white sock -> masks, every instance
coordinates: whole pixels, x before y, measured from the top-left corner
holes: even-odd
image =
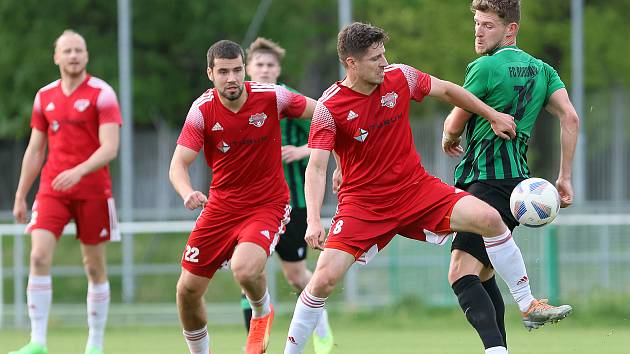
[[[264,296],[260,299],[255,301],[247,297],[248,300],[252,309],[252,318],[259,318],[263,317],[267,315],[271,312],[270,300],[270,296],[267,289]]]
[[[493,347],[485,349],[485,354],[507,354],[508,352],[506,348],[501,346],[497,346],[499,347]]]
[[[102,351],[104,335],[107,319],[110,300],[110,288],[109,283],[107,280],[106,282],[99,284],[88,283],[87,304],[87,319],[89,330],[87,345],[87,348],[95,348]]]
[[[200,329],[191,331],[183,330],[183,334],[186,340],[189,350],[191,354],[209,354],[209,338],[206,325]]]
[[[286,354],[297,354],[302,353],[309,337],[319,322],[323,312],[326,299],[312,296],[306,288],[301,294],[296,304],[293,317],[289,328],[287,340],[284,352]]]
[[[29,275],[27,290],[28,313],[31,321],[31,342],[37,343],[43,346],[46,346],[47,327],[49,314],[52,300],[52,281],[50,275],[43,276]]]
[[[494,237],[483,237],[487,253],[494,268],[499,275],[507,284],[512,295],[519,307],[521,312],[526,312],[534,299],[531,290],[523,258],[520,250],[514,241],[508,229],[504,234]]]
[[[329,328],[328,317],[327,312],[324,308],[324,310],[316,327],[314,331],[315,331],[316,335],[321,338],[325,338],[328,336]]]

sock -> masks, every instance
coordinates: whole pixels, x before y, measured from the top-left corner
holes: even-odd
[[[468,321],[476,330],[484,345],[484,348],[501,347],[504,345],[502,335],[498,328],[496,321],[496,314],[490,298],[482,286],[479,277],[475,275],[465,275],[456,281],[452,286],[453,290],[457,297],[460,305]]]
[[[183,334],[186,340],[190,353],[191,354],[209,354],[209,338],[207,330],[207,325],[199,329],[191,331],[183,330]]]
[[[244,320],[247,333],[250,329],[250,324],[252,316],[252,309],[248,300],[246,296],[243,292],[241,295],[241,308],[243,312]]]
[[[259,318],[263,317],[267,315],[271,312],[270,301],[270,297],[267,288],[264,295],[260,300],[254,300],[247,298],[251,307],[252,311],[252,318]]]
[[[514,241],[508,229],[504,234],[494,237],[483,237],[487,253],[495,270],[507,285],[521,312],[526,312],[534,299],[531,291],[527,274],[523,258],[520,250]]]
[[[501,294],[496,281],[495,276],[491,277],[488,281],[482,282],[482,285],[488,294],[490,298],[495,309],[497,325],[501,334],[503,338],[503,343],[507,349],[507,341],[506,334],[504,317],[505,313],[505,305]]]
[[[485,354],[508,354],[508,352],[506,348],[504,347],[491,347],[493,348],[488,348],[485,350]]]
[[[48,320],[52,299],[52,281],[50,275],[43,276],[29,275],[27,291],[28,314],[31,321],[31,342],[39,344],[45,347],[46,345],[47,328]]]
[[[320,298],[312,295],[306,288],[301,294],[296,304],[292,320],[289,328],[287,340],[284,352],[286,354],[297,354],[302,353],[309,337],[312,333],[320,319],[324,310],[326,298]]]
[[[107,280],[106,282],[99,284],[88,283],[87,306],[87,319],[89,330],[87,345],[87,348],[95,348],[102,351],[105,328],[106,325],[110,300],[110,288],[109,283]]]
[[[318,337],[322,338],[326,338],[328,336],[329,328],[327,311],[324,309],[320,318],[314,331]]]

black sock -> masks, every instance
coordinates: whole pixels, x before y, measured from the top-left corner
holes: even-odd
[[[244,320],[246,329],[249,334],[250,327],[250,323],[252,316],[252,310],[248,300],[246,297],[246,295],[242,293],[241,296],[241,307],[243,311]]]
[[[486,281],[481,283],[488,294],[494,306],[496,315],[496,321],[500,332],[501,332],[506,349],[507,347],[507,341],[506,334],[504,317],[505,311],[505,305],[501,294],[495,279],[495,276]]]
[[[478,333],[486,349],[493,347],[504,346],[503,338],[497,325],[495,309],[489,296],[481,284],[479,277],[475,275],[466,275],[456,281],[452,286],[454,293],[457,295],[459,303],[468,321],[475,329]]]

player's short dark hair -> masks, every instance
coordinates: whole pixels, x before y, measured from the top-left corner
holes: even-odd
[[[474,13],[475,11],[488,12],[494,12],[503,20],[506,25],[510,23],[520,23],[520,11],[521,7],[520,0],[472,0],[471,5],[471,9]]]
[[[355,22],[344,27],[338,34],[338,39],[337,48],[339,59],[344,66],[346,66],[346,59],[351,56],[360,57],[364,54],[366,50],[375,44],[383,44],[388,41],[389,38],[387,33],[383,29],[364,23]]]
[[[240,45],[232,41],[228,40],[221,40],[211,45],[207,52],[208,68],[212,69],[214,66],[214,61],[216,58],[223,59],[235,59],[240,56],[245,62],[245,55],[243,50]]]
[[[286,51],[280,45],[269,39],[261,37],[258,37],[255,41],[251,43],[247,50],[247,60],[250,61],[255,54],[270,54],[274,56],[277,60],[280,63],[284,57]]]

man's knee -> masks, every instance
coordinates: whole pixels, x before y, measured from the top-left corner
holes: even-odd
[[[240,284],[244,284],[249,283],[255,281],[264,275],[264,267],[261,267],[254,263],[241,262],[237,264],[233,263],[232,266],[232,271],[234,279]]]
[[[48,269],[51,267],[53,255],[52,252],[42,249],[32,249],[30,256],[30,262],[32,267],[39,270]]]
[[[180,278],[176,286],[176,290],[177,298],[181,300],[191,300],[196,299],[202,297],[205,290],[194,284],[188,282]]]

